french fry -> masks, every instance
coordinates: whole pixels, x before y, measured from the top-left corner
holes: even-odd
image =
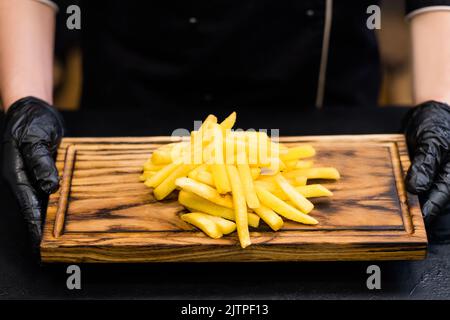
[[[248,219],[246,202],[245,198],[244,189],[241,182],[238,171],[236,167],[231,165],[227,165],[226,167],[232,190],[233,203],[234,207],[235,214],[235,218],[239,240],[242,248],[248,247],[251,243],[249,231],[248,226]]]
[[[327,197],[329,197],[333,195],[333,193],[325,187],[319,184],[312,184],[310,185],[300,186],[296,186],[295,189],[306,198]],[[270,192],[282,200],[287,201],[290,199],[279,189],[274,190],[270,190],[270,186],[268,189],[266,184],[260,184],[258,180],[257,183]]]
[[[172,163],[172,154],[171,150],[158,149],[154,151],[151,158],[152,163],[156,165],[161,165],[168,164]]]
[[[303,176],[297,176],[292,179],[289,180],[290,183],[295,186],[305,186],[307,183],[307,178]]]
[[[215,185],[213,177],[211,173],[207,171],[198,171],[200,172],[196,172],[196,174],[192,175],[190,172],[189,177],[190,178],[191,178],[198,181],[213,187],[215,187]]]
[[[194,212],[192,213],[182,214],[181,217],[182,220],[191,224],[200,229],[210,237],[215,239],[222,238],[223,234],[218,224],[211,219],[205,214],[201,213]]]
[[[216,186],[217,191],[221,194],[225,194],[231,191],[231,187],[228,179],[227,172],[225,166],[224,149],[223,138],[223,134],[220,125],[215,124],[212,129],[215,135],[214,144],[214,158],[215,162],[209,167],[213,176],[213,179]]]
[[[255,188],[258,196],[262,204],[270,208],[274,211],[286,218],[300,223],[314,225],[318,223],[318,221],[312,217],[301,212],[288,204],[260,186],[256,185]]]
[[[254,182],[257,182],[261,184],[267,189],[272,192],[273,191],[281,191],[281,190],[278,185],[275,181],[274,176],[261,176]],[[303,186],[307,184],[307,180],[306,177],[300,176],[292,178],[290,178],[286,179],[294,186]]]
[[[243,136],[239,136],[237,132],[228,132],[228,133],[225,137],[224,143],[226,152],[225,155],[226,164],[235,164],[237,160],[236,159],[236,155],[239,154],[244,153],[244,155],[247,151],[247,145]]]
[[[236,112],[232,112],[227,118],[220,123],[220,127],[221,126],[223,130],[228,130],[232,129],[235,123],[236,119]]]
[[[191,170],[196,166],[194,165],[190,165],[182,164],[169,174],[169,176],[160,184],[153,190],[154,195],[157,200],[161,200],[168,196],[168,195],[177,188],[175,182],[178,178],[182,177],[186,177]]]
[[[145,181],[151,177],[155,174],[157,173],[154,171],[144,171],[139,178],[140,180],[140,181],[144,182]]]
[[[220,230],[223,234],[229,234],[235,231],[236,229],[236,223],[232,221],[225,219],[221,217],[210,215],[205,214],[206,216],[217,224]]]
[[[190,156],[189,161],[194,164],[202,164],[203,162],[203,138],[201,134],[197,131],[192,131],[191,134]]]
[[[302,146],[291,147],[293,148],[288,148],[287,152],[280,155],[280,159],[284,161],[288,161],[312,157],[316,154],[315,150],[312,146],[308,145],[300,145]]]
[[[225,194],[231,191],[231,187],[228,178],[225,166],[224,164],[213,164],[212,166],[211,164],[211,169],[213,180],[217,189],[219,193],[224,194]]]
[[[299,160],[290,160],[288,161],[284,161],[284,162],[286,166],[285,170],[291,170],[295,168],[298,161]]]
[[[301,194],[280,174],[278,174],[275,178],[275,180],[280,188],[286,195],[293,204],[304,213],[308,213],[312,211],[314,207],[314,205]]]
[[[143,167],[143,170],[146,171],[158,171],[164,167],[166,165],[157,165],[152,162],[149,160],[150,161],[146,161]]]
[[[254,182],[254,185],[259,185],[271,192],[271,193],[282,192],[281,190],[271,176],[269,180],[266,176],[266,178],[260,178]]]
[[[259,177],[261,173],[261,169],[259,168],[250,168],[252,179],[255,180]]]
[[[306,179],[329,179],[336,180],[340,179],[340,175],[337,169],[336,169],[332,167],[314,167],[316,168],[300,169],[299,169],[284,173],[282,174],[287,178],[292,178],[296,176],[304,176],[308,178]]]
[[[202,144],[204,145],[208,143],[212,140],[213,136],[212,132],[207,130],[214,124],[217,124],[217,119],[218,118],[211,114],[207,116],[207,117],[202,124],[198,130],[198,132],[202,139]]]
[[[209,114],[205,119],[202,124],[198,130],[198,132],[203,132],[207,129],[208,129],[211,124],[213,124],[217,123],[218,120],[217,117],[211,114]]]
[[[198,166],[197,167],[190,171],[189,176],[191,175],[196,176],[196,175],[198,172],[207,171],[207,169],[208,165],[206,164],[202,164]]]
[[[273,168],[278,172],[286,169],[286,166],[282,160],[278,158],[271,158],[271,163],[269,167],[269,168]]]
[[[145,185],[149,187],[155,188],[161,184],[171,173],[181,166],[181,163],[171,163],[156,173],[145,181]]]
[[[314,165],[314,161],[310,160],[298,160],[296,164],[294,169],[305,169],[310,168]]]
[[[191,211],[199,211],[230,220],[235,221],[235,214],[233,210],[225,207],[220,206],[209,201],[190,192],[185,191],[181,190],[179,194],[178,202],[189,209]],[[248,224],[252,227],[258,228],[259,224],[260,217],[253,213],[248,213]]]
[[[217,190],[208,185],[194,180],[190,178],[181,177],[175,181],[175,185],[183,189],[183,190],[191,192],[212,202],[225,207],[232,209],[233,207],[233,203],[232,199],[230,195],[221,196],[217,191]]]
[[[291,160],[287,161],[283,161],[286,165],[286,170],[291,171],[289,170],[302,169],[310,168],[313,166],[314,162],[311,160]]]
[[[322,197],[329,197],[333,195],[333,193],[325,187],[319,184],[310,184],[312,185],[300,186],[296,187],[295,189],[305,197],[307,198]]]
[[[260,207],[260,203],[255,191],[254,187],[253,180],[250,169],[247,163],[243,163],[245,164],[237,164],[237,167],[239,175],[240,180],[242,183],[242,185],[245,197],[246,202],[249,208],[253,208],[252,209]]]
[[[262,205],[260,207],[253,209],[255,213],[259,215],[262,220],[273,230],[276,231],[282,228],[282,227],[284,223],[281,217],[277,214],[271,209]]]

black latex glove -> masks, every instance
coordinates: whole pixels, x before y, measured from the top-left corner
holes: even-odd
[[[26,97],[15,102],[8,110],[6,114],[3,142],[2,174],[8,184],[11,188],[18,202],[21,212],[27,223],[34,250],[38,248],[42,233],[42,220],[48,195],[56,191],[59,185],[59,178],[54,159],[58,145],[63,135],[63,121],[57,110],[41,100],[33,97]]]
[[[426,225],[430,227],[437,216],[442,213],[450,201],[450,107],[446,104],[433,101],[428,101],[411,110],[406,117],[405,128],[405,132],[409,149],[412,156],[412,164],[408,172],[406,179],[406,186],[408,191],[422,196],[423,201],[422,210]]]

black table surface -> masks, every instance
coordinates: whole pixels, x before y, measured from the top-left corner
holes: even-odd
[[[40,265],[34,261],[29,250],[26,230],[10,191],[2,184],[0,188],[0,299],[83,299],[92,298],[201,299],[340,299],[345,298],[374,299],[441,299],[450,298],[450,244],[430,243],[427,259],[422,261],[376,262],[271,263],[231,264],[200,263],[122,265],[118,264],[102,265],[81,265],[82,277],[82,289],[70,291],[66,286],[66,264]],[[238,114],[238,126],[242,128],[279,128],[282,135],[399,133],[401,120],[408,108],[394,107],[363,109],[337,107],[320,110],[299,111],[293,110],[257,110],[244,114]],[[170,135],[174,128],[192,129],[194,119],[202,119],[206,113],[195,110],[182,110],[168,112],[123,110],[119,111],[86,110],[80,112],[64,113],[67,129],[67,136],[129,136]],[[376,263],[381,269],[381,290],[367,290],[367,267]],[[226,114],[218,110],[218,115],[222,117]],[[0,114],[0,127],[4,118]]]

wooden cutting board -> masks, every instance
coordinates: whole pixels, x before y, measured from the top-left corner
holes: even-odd
[[[174,140],[169,137],[120,138],[65,138],[60,146],[57,159],[57,166],[62,178],[60,190],[50,197],[41,249],[42,261],[47,262],[165,262],[290,261],[379,260],[409,260],[422,259],[426,256],[427,239],[417,197],[406,192],[403,181],[404,176],[410,164],[403,135],[356,135],[350,136],[283,137],[281,141],[289,145],[308,142],[316,148],[315,165],[335,166],[342,173],[341,181],[323,184],[334,192],[334,197],[313,199],[316,209],[310,214],[320,221],[317,226],[308,226],[288,221],[280,231],[274,233],[261,221],[260,228],[251,230],[252,245],[244,250],[240,248],[235,233],[219,239],[211,239],[181,220],[179,216],[184,210],[176,201],[176,194],[161,202],[155,201],[150,190],[139,181],[142,165],[153,149]]]

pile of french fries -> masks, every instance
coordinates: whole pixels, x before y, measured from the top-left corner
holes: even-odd
[[[312,146],[305,144],[289,148],[271,138],[263,131],[232,131],[236,118],[236,113],[234,112],[219,124],[215,115],[209,115],[198,129],[191,132],[191,136],[179,142],[165,145],[155,150],[143,166],[143,172],[140,178],[152,191],[156,200],[163,200],[175,190],[179,190],[178,201],[191,213],[181,214],[182,220],[200,229],[211,238],[219,238],[236,230],[242,249],[251,244],[249,226],[257,228],[261,219],[272,229],[276,231],[283,227],[283,218],[314,226],[318,221],[308,214],[314,209],[314,204],[307,198],[332,196],[332,192],[320,184],[307,184],[309,180],[320,179],[339,179],[341,174],[333,167],[314,167],[311,158],[317,153]]]

